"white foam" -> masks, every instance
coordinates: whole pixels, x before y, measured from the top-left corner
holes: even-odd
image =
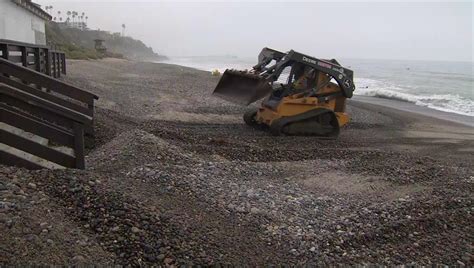
[[[403,87],[377,80],[364,78],[356,78],[355,80],[356,86],[355,95],[359,95],[368,96],[391,99],[413,103],[417,105],[424,106],[433,109],[470,116],[474,116],[474,101],[468,99],[456,94],[444,94],[422,95],[418,95],[407,93],[408,89]]]

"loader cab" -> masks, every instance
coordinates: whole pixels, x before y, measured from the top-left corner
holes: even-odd
[[[285,68],[281,73],[278,80],[273,83],[273,90],[271,95],[267,99],[263,101],[263,105],[271,109],[275,110],[283,98],[291,95],[302,94],[309,96],[324,94],[334,91],[339,88],[338,85],[332,82],[334,80],[332,77],[309,66],[301,63],[296,62],[292,65]]]
[[[285,67],[285,68],[281,73],[277,81],[273,82],[273,92],[269,98],[276,100],[280,100],[281,98],[307,90],[315,86],[317,82],[317,76],[318,72],[313,68],[309,66],[299,63],[294,63],[293,65]]]

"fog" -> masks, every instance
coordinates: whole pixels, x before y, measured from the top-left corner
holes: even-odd
[[[37,4],[54,6],[54,15],[59,9],[64,15],[67,10],[86,12],[89,28],[121,32],[121,23],[126,24],[125,34],[141,40],[153,48],[156,52],[170,56],[192,56],[233,55],[241,57],[255,57],[262,48],[266,46],[285,51],[293,49],[318,57],[384,59],[444,60],[453,61],[472,61],[473,45],[472,19],[473,7],[471,2],[448,3],[357,3],[353,2],[343,3],[299,3],[289,2],[269,3],[237,2],[175,3],[169,2],[103,1],[66,1],[34,0]]]

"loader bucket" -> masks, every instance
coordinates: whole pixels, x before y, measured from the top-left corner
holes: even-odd
[[[215,95],[225,100],[242,105],[248,105],[268,95],[272,90],[271,85],[265,80],[257,75],[248,73],[243,71],[226,70],[223,74],[213,93]]]

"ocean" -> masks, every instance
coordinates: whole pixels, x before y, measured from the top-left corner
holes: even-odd
[[[448,62],[426,61],[383,60],[337,59],[342,65],[353,70],[356,89],[354,94],[359,95],[398,100],[446,112],[460,114],[474,117],[474,78],[472,62]],[[217,70],[222,72],[226,69],[249,69],[256,64],[257,58],[243,58],[227,56],[216,56],[214,57],[172,57],[163,63],[176,64],[208,71]]]

